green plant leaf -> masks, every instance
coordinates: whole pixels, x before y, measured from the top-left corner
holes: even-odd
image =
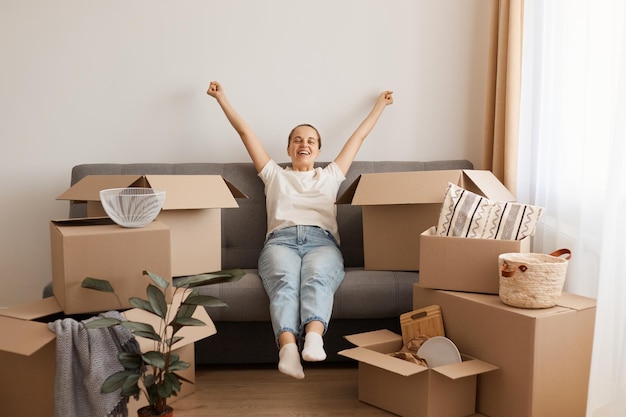
[[[178,361],[173,361],[170,363],[169,370],[170,372],[177,371],[187,369],[190,367],[190,364],[184,361],[176,360]]]
[[[185,338],[181,336],[176,336],[166,340],[165,342],[168,346],[172,346],[172,345]],[[174,359],[169,359],[172,360]],[[173,357],[173,354],[172,355]]]
[[[134,370],[142,368],[142,362],[141,355],[137,353],[125,352],[120,352],[118,356],[120,362],[125,369],[130,370]]]
[[[85,322],[83,322],[84,327],[88,329],[94,329],[107,328],[112,327],[121,323],[123,323],[118,319],[102,317]]]
[[[176,375],[172,373],[166,373],[163,380],[161,384],[158,385],[157,390],[159,397],[166,398],[173,395],[180,391],[181,384]]]
[[[119,324],[123,327],[129,330],[137,337],[143,337],[148,339],[157,341],[161,342],[161,337],[155,330],[151,324],[131,321],[124,321]]]
[[[183,304],[188,305],[198,305],[210,307],[221,307],[228,305],[218,298],[213,296],[203,295],[191,295],[184,300]]]
[[[192,317],[197,307],[196,305],[191,305],[181,304],[176,314],[176,317]]]
[[[172,386],[173,391],[175,392],[179,392],[181,388],[181,384],[177,375],[173,373],[168,372],[165,376],[165,380],[169,382]]]
[[[135,372],[133,374],[128,376],[123,383],[122,388],[124,390],[126,390],[131,387],[136,387],[137,383],[139,380],[141,375],[139,373]]]
[[[155,314],[165,320],[167,313],[167,304],[164,293],[160,289],[154,285],[150,284],[147,289],[147,294],[150,305]]]
[[[231,269],[229,270],[225,270],[204,274],[193,275],[176,279],[174,283],[175,287],[187,287],[191,288],[206,285],[212,285],[227,282],[233,282],[238,280],[245,275],[245,271],[241,269]]]
[[[126,370],[118,372],[111,375],[106,379],[101,388],[101,393],[111,393],[121,389],[129,378],[132,379],[138,376],[136,372]]]
[[[81,287],[96,290],[101,292],[105,292],[114,293],[114,290],[112,286],[109,281],[95,278],[87,277],[82,282]]]
[[[155,311],[152,308],[149,302],[145,300],[135,297],[131,297],[130,299],[129,297],[129,302],[132,306],[151,313],[156,315]]]
[[[137,380],[132,380],[131,378],[127,379],[127,383],[124,384],[122,388],[121,395],[125,397],[129,397],[134,396],[140,393],[140,389],[138,383],[140,376],[141,375],[137,374]]]
[[[149,374],[145,376],[143,381],[146,388],[149,389],[157,382],[157,380],[156,376],[152,374]]]
[[[125,328],[134,332],[139,332],[151,334],[158,335],[153,326],[149,324],[140,322],[130,321],[125,321],[120,324]]]
[[[143,271],[143,275],[144,275],[148,276],[157,287],[163,290],[167,289],[168,285],[169,287],[169,282],[157,274],[149,271]]]
[[[153,366],[159,369],[164,369],[166,365],[165,355],[161,352],[155,351],[150,351],[142,355],[143,360],[148,364]]]
[[[161,336],[156,333],[152,332],[134,331],[133,334],[137,337],[141,337],[159,342],[161,342],[162,341]]]
[[[189,317],[185,317],[181,318],[176,318],[172,323],[172,325],[177,324],[183,326],[204,326],[207,324],[206,323],[202,321],[195,318]]]

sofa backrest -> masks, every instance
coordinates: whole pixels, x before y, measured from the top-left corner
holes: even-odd
[[[77,165],[72,169],[71,180],[72,185],[87,175],[129,175],[221,175],[247,195],[249,199],[238,199],[239,209],[222,209],[222,268],[257,268],[257,261],[265,239],[266,225],[265,197],[263,184],[251,163],[137,163],[123,164],[94,163]],[[376,162],[354,161],[339,191],[340,195],[360,174],[367,173],[416,171],[454,169],[473,169],[472,163],[466,160],[446,160],[429,162],[407,161],[380,161]],[[361,206],[338,205],[337,216],[342,250],[346,267],[362,267],[364,263]],[[70,217],[86,217],[86,204],[70,202]],[[322,162],[317,165],[327,164]]]

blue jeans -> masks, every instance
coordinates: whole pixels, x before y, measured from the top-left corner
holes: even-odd
[[[341,283],[345,275],[342,255],[334,238],[329,232],[314,226],[294,226],[278,230],[269,234],[259,258],[259,274],[270,300],[270,313],[276,341],[282,332],[291,332],[298,338],[302,336],[305,325],[312,321],[321,321],[326,332],[331,315],[335,292]]]

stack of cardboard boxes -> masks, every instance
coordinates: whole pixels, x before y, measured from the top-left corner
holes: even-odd
[[[363,205],[363,228],[366,269],[420,270],[420,282],[414,286],[414,306],[415,310],[434,305],[440,306],[445,326],[445,335],[453,341],[464,355],[463,363],[425,371],[415,364],[381,354],[392,352],[402,346],[402,336],[384,331],[346,337],[359,347],[341,353],[359,361],[359,400],[403,416],[420,417],[461,417],[471,415],[493,417],[585,417],[586,403],[595,315],[595,300],[565,293],[556,307],[536,310],[510,307],[501,302],[498,295],[499,285],[498,254],[530,251],[530,238],[511,241],[436,236],[435,229],[448,182],[456,184],[470,191],[496,201],[514,201],[514,197],[489,171],[454,170],[364,175],[357,179],[339,199],[337,203]],[[473,362],[473,369],[458,369]]]
[[[96,312],[129,308],[128,298],[132,296],[145,297],[147,283],[143,270],[154,272],[171,282],[173,276],[191,275],[221,269],[221,208],[239,207],[235,199],[247,197],[219,175],[168,176],[111,175],[107,176],[88,176],[60,195],[59,199],[86,202],[89,218],[54,221],[50,222],[50,234],[54,297],[0,311],[0,331],[6,336],[0,339],[0,362],[3,368],[2,374],[11,376],[0,381],[0,401],[8,408],[8,415],[53,415],[56,355],[55,334],[48,329],[47,322],[66,317],[86,318]],[[142,228],[135,229],[123,228],[102,217],[104,213],[99,200],[99,190],[119,187],[148,187],[165,189],[166,199],[162,210],[155,221]],[[193,342],[216,333],[214,325],[204,309],[197,309],[197,317],[208,325],[203,327],[186,327],[183,339],[176,348],[182,359],[194,364]],[[109,280],[119,297],[82,288],[81,284],[85,276]],[[184,397],[195,390],[194,384],[183,384],[183,389],[177,398]],[[191,382],[196,378],[192,365],[183,376]],[[136,314],[141,314],[141,310],[128,310],[125,314],[131,318]],[[140,401],[130,404],[131,411],[142,405]],[[140,340],[143,349],[150,349],[148,344]]]

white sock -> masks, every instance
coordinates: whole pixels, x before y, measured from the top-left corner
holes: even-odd
[[[278,367],[279,371],[297,379],[302,379],[305,377],[298,350],[298,346],[294,343],[287,343],[279,350],[279,362]]]
[[[322,361],[326,359],[326,353],[323,347],[323,340],[322,336],[318,333],[310,331],[306,334],[305,339],[304,347],[302,353],[302,358],[306,361],[313,362]]]

